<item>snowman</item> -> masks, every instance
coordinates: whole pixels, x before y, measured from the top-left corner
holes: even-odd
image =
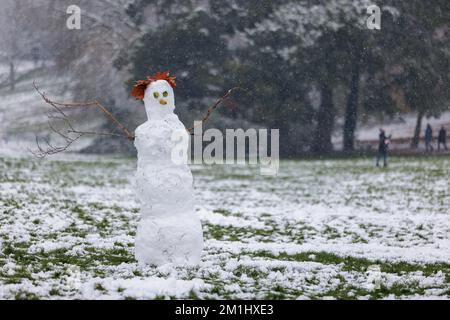
[[[193,178],[186,161],[181,163],[173,160],[172,152],[174,148],[180,148],[180,141],[174,141],[171,137],[182,136],[182,148],[187,156],[188,142],[188,133],[174,112],[175,102],[173,89],[176,85],[175,78],[170,76],[168,72],[163,72],[137,82],[131,94],[138,99],[143,100],[148,120],[137,128],[135,132],[135,144],[138,154],[136,178],[136,192],[141,205],[141,215],[137,230],[135,246],[135,256],[140,265],[154,265],[159,266],[169,263],[180,265],[199,264],[203,247],[203,238],[201,222],[194,209]]]

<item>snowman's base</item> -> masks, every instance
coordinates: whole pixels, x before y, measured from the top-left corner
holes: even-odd
[[[135,256],[140,265],[151,265],[160,266],[169,263],[180,265],[190,265],[199,264],[203,247],[203,237],[201,224],[194,212],[192,215],[176,215],[172,217],[147,217],[142,219],[139,223],[136,236]]]

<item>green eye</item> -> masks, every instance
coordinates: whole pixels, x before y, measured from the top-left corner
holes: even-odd
[[[163,94],[164,97],[167,97],[168,96],[168,92],[166,91],[164,91]]]
[[[158,92],[154,92],[153,95],[155,99],[159,98],[159,93]]]

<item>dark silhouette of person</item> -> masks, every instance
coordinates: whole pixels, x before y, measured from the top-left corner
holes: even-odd
[[[441,143],[443,145],[445,150],[449,150],[447,148],[446,141],[447,133],[444,127],[445,126],[442,126],[439,132],[438,137],[438,151],[440,151],[440,147]]]
[[[427,126],[425,130],[425,140],[426,152],[430,152],[433,151],[432,141],[433,137],[433,133],[432,128],[430,124],[427,124]]]
[[[376,161],[376,165],[378,168],[380,160],[382,157],[383,159],[383,163],[385,168],[387,165],[388,152],[389,140],[386,136],[384,129],[380,128],[379,139],[378,152]]]

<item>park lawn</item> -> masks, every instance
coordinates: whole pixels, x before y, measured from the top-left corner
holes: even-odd
[[[393,158],[388,168],[375,168],[372,159],[281,161],[279,176],[261,176],[258,167],[242,166],[193,166],[198,213],[202,219],[205,241],[205,248],[201,265],[188,267],[168,265],[161,267],[139,267],[134,258],[134,237],[139,214],[139,205],[135,199],[133,189],[134,159],[67,156],[62,159],[0,158],[0,299],[162,299],[175,298],[210,299],[231,298],[254,299],[383,299],[450,298],[450,157]]]

